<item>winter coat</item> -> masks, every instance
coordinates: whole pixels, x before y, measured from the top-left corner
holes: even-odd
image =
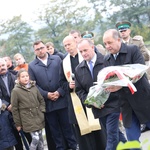
[[[10,96],[7,91],[7,89],[4,82],[2,78],[0,76],[0,98],[6,100],[10,105]],[[16,78],[16,75],[15,75],[9,71],[7,72],[8,86],[10,94],[11,92],[14,87]]]
[[[30,83],[30,87],[28,88],[18,83],[17,83],[12,91],[11,96],[12,112],[14,121],[16,125],[17,126],[21,126],[24,132],[32,132],[38,130],[42,130],[40,129],[44,128],[44,120],[45,104],[44,100],[39,91],[35,85],[35,82],[31,81]]]
[[[137,90],[137,92],[136,92],[132,95],[129,89],[130,88],[125,87],[118,91],[117,93],[119,94],[122,107],[121,106],[123,117],[123,122],[125,127],[129,127],[131,122],[132,116],[132,112],[134,112],[138,119],[139,119],[140,123],[145,123],[149,121],[150,121],[150,117],[149,113],[150,107],[150,85],[146,76],[145,74],[141,79],[134,84]],[[105,58],[105,66],[112,66],[130,64],[134,64],[138,63],[140,64],[144,64],[144,59],[138,47],[134,45],[131,45],[127,46],[126,44],[122,43],[121,46],[119,53],[116,59],[116,61],[114,58],[112,54],[108,54]]]
[[[134,36],[132,39],[130,36],[129,43],[127,44],[132,44],[138,46],[143,56],[145,61],[149,61],[150,60],[149,51],[146,47],[143,40],[143,37],[138,35],[139,36]]]
[[[96,82],[97,80],[97,76],[99,71],[104,68],[104,64],[103,56],[101,54],[97,53],[97,59],[94,66],[93,71],[94,78],[93,80],[88,66],[85,60],[79,64],[76,68],[75,74],[75,78],[76,92],[83,104],[84,106],[84,101],[85,101],[87,96],[89,92],[90,87],[93,86],[93,82]],[[113,112],[120,112],[119,101],[120,100],[116,97],[119,96],[115,93],[112,93],[104,105],[106,106],[102,109],[100,109],[93,107],[92,106],[93,113],[96,119],[97,118],[103,117]]]
[[[30,78],[31,80],[35,80],[38,87],[40,91],[40,92],[44,98],[46,103],[46,112],[50,112],[61,109],[69,107],[68,106],[67,99],[65,93],[65,91],[60,87],[59,82],[59,78],[60,78],[59,74],[59,70],[61,63],[61,59],[57,56],[48,54],[48,56],[47,65],[44,64],[37,58],[30,63],[29,64],[29,70]],[[58,91],[60,95],[60,97],[55,101],[48,99],[47,94],[48,96],[48,92],[56,92],[54,91]]]
[[[24,69],[28,71],[28,64],[26,63],[19,65],[14,68],[15,71],[18,71],[23,68]]]
[[[13,122],[11,114],[6,110],[2,111],[1,110],[0,119],[0,150],[4,150],[4,149],[8,148],[17,144],[17,142],[15,138],[13,130],[13,126],[12,122]]]

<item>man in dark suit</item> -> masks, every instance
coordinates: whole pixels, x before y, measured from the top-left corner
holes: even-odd
[[[75,73],[75,69],[79,63],[83,61],[83,59],[81,55],[78,51],[77,47],[77,43],[73,36],[66,36],[63,41],[64,47],[68,54],[67,55],[63,60],[62,65],[60,69],[60,83],[66,92],[68,96],[68,106],[69,120],[71,124],[73,124],[75,131],[77,139],[78,139],[79,147],[80,150],[104,150],[105,148],[106,141],[105,134],[103,130],[103,125],[102,127],[102,131],[98,129],[96,130],[90,131],[83,134],[82,133],[83,129],[85,131],[87,129],[88,123],[86,122],[87,118],[87,108],[83,105],[78,97],[79,96],[75,96],[75,83],[73,74]],[[84,127],[81,125],[82,123],[86,125]],[[99,125],[99,121],[95,126],[97,127],[97,124]],[[83,117],[85,114],[85,118]],[[81,103],[81,105],[78,104]],[[80,109],[75,109],[78,108]],[[79,110],[81,111],[76,111]]]
[[[98,52],[95,52],[94,49],[94,45],[91,40],[87,39],[82,39],[78,44],[78,48],[80,52],[84,59],[84,61],[80,63],[77,67],[75,71],[75,78],[76,92],[83,104],[89,92],[90,87],[93,86],[93,82],[96,82],[98,73],[103,67],[104,69],[104,64],[103,55]],[[105,126],[107,134],[107,142],[105,150],[116,150],[117,144],[118,146],[119,141],[126,142],[126,140],[124,136],[119,130],[118,121],[119,123],[120,108],[118,104],[119,103],[119,99],[118,99],[116,94],[111,94],[107,101],[104,105],[104,107],[100,109],[93,107],[92,108],[95,118],[99,118],[101,123]],[[90,71],[90,62],[92,62],[93,69],[92,70],[92,74]],[[122,139],[119,137],[120,135],[122,138]]]
[[[124,124],[128,140],[130,141],[135,140],[139,140],[141,134],[140,127],[140,123],[145,123],[150,129],[150,117],[149,113],[150,107],[150,85],[146,76],[145,74],[139,81],[134,84],[137,89],[137,92],[132,95],[129,89],[125,87],[119,87],[113,86],[115,87],[110,87],[107,89],[108,91],[118,93],[120,97],[121,106],[123,118],[123,124]],[[121,42],[121,39],[119,34],[117,30],[113,29],[109,29],[104,33],[103,37],[103,41],[106,48],[109,52],[111,54],[108,54],[105,58],[104,62],[105,66],[112,66],[128,64],[135,64],[139,63],[140,64],[144,64],[144,59],[138,47],[134,45],[127,45]],[[116,59],[115,60],[114,55],[118,54]]]
[[[45,114],[48,125],[47,128],[49,128],[51,132],[54,141],[56,145],[56,150],[64,150],[62,134],[63,133],[64,136],[70,149],[75,150],[76,150],[77,145],[70,123],[69,125],[68,112],[68,105],[66,96],[65,92],[59,85],[59,70],[61,62],[61,61],[60,57],[53,55],[51,55],[47,53],[47,49],[45,45],[42,41],[35,41],[33,45],[34,51],[36,58],[30,63],[29,64],[29,68],[28,68],[30,76],[31,79],[36,81],[36,83],[41,93],[45,100],[46,104],[46,114]],[[54,147],[49,147],[49,150],[54,149]],[[51,142],[49,138],[46,142]],[[61,128],[63,132],[62,133],[60,129]],[[47,131],[46,134],[47,136]]]
[[[12,89],[14,88],[16,76],[14,74],[7,70],[7,68],[6,61],[4,59],[0,58],[0,98],[7,101],[8,103],[7,107],[8,111],[11,111],[10,97]],[[15,129],[14,128],[14,133],[17,140],[18,144],[15,145],[16,150],[23,150],[23,146],[21,140],[21,139],[17,130]],[[25,133],[25,134],[27,138],[29,143],[31,142],[31,137],[29,133]]]

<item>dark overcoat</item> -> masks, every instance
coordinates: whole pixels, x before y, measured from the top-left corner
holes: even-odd
[[[66,108],[67,106],[67,102],[65,94],[65,92],[59,85],[59,70],[61,62],[61,60],[59,56],[51,55],[48,54],[48,58],[47,65],[46,65],[43,63],[37,58],[30,63],[29,62],[29,67],[28,69],[30,77],[30,79],[36,81],[36,83],[40,91],[40,92],[44,98],[46,103],[46,112],[51,112],[55,110],[60,110],[58,109]],[[60,97],[55,101],[53,101],[47,98],[48,92],[54,92],[57,91],[60,93]]]
[[[123,122],[125,127],[129,127],[131,122],[132,116],[133,111],[139,120],[141,124],[142,123],[145,123],[149,121],[150,121],[150,117],[149,113],[150,107],[150,85],[146,76],[145,74],[139,81],[134,84],[137,89],[137,92],[136,92],[132,95],[129,89],[126,87],[123,88],[117,92],[120,96],[120,100],[122,107],[121,106],[123,117]],[[140,64],[144,64],[144,59],[138,47],[134,45],[127,45],[123,43],[122,42],[121,47],[119,53],[116,59],[116,61],[114,58],[112,54],[108,54],[105,58],[104,62],[105,64],[105,66],[112,66],[130,64],[135,64],[139,63]]]
[[[97,76],[99,71],[103,68],[104,68],[104,63],[103,65],[104,60],[102,55],[98,53],[97,54],[97,59],[94,66],[93,71],[94,78],[93,80],[88,66],[86,62],[87,61],[84,61],[77,66],[75,75],[76,87],[76,92],[83,104],[88,94],[89,90],[90,87],[93,86],[93,82],[96,82],[97,80]],[[92,107],[92,110],[96,119],[97,118],[103,117],[113,112],[119,112],[120,110],[119,105],[119,101],[117,93],[112,93],[108,99],[105,104],[105,107],[103,109],[99,109],[94,107]]]
[[[10,105],[10,96],[7,91],[5,84],[2,78],[0,76],[0,98],[6,100]],[[14,87],[15,83],[16,75],[15,75],[12,73],[8,71],[7,73],[8,85],[9,90],[10,94],[11,92]]]
[[[83,105],[84,106],[85,106],[84,102],[87,96],[90,87],[93,86],[93,82],[97,81],[97,75],[99,71],[103,68],[103,58],[104,58],[102,54],[98,53],[97,54],[97,58],[95,64],[93,68],[93,77],[95,78],[92,78],[91,73],[87,64],[85,60],[83,61],[76,67],[75,72],[75,86],[76,86],[75,90]],[[101,149],[105,149],[105,145],[106,141],[105,136],[105,130],[102,124],[101,126],[101,130],[100,130],[90,133],[93,137],[93,143],[96,143],[95,148],[96,150]],[[100,109],[98,109],[94,107],[92,107],[92,111],[93,111],[95,117],[98,118],[100,115],[101,114]],[[92,149],[92,147],[89,147],[89,149]],[[86,113],[86,108],[85,111]],[[98,139],[100,140],[97,140]]]
[[[14,135],[12,123],[12,117],[10,113],[10,111],[9,113],[6,109],[5,111],[1,111],[0,118],[0,150],[2,150],[8,148],[17,144],[17,143],[16,139]]]

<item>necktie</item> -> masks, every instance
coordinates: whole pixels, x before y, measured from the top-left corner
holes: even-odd
[[[117,54],[114,54],[114,58],[116,61],[117,55]]]
[[[89,61],[89,68],[91,73],[92,79],[93,77],[93,66],[92,61]]]

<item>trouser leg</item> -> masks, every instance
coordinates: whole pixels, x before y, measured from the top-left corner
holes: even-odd
[[[63,133],[64,136],[67,141],[69,148],[74,149],[72,150],[76,149],[77,145],[77,144],[74,133],[72,129],[72,127],[70,123],[69,124],[68,110],[67,108],[63,108],[65,109],[58,110],[59,122],[61,126]]]
[[[100,118],[100,120],[105,127],[106,129],[107,135],[107,139],[106,150],[116,150],[116,148],[119,142],[119,124],[118,126],[119,122],[119,117],[120,113],[118,112],[116,113],[112,113],[104,117]]]
[[[57,111],[52,111],[54,112],[47,113],[46,116],[48,122],[52,135],[52,137],[56,145],[56,150],[64,150],[62,136],[60,128],[60,124],[59,123]]]
[[[128,141],[132,141],[135,140],[139,141],[140,136],[141,134],[140,127],[140,123],[135,114],[133,112],[132,115],[132,119],[130,127],[126,128],[125,128]]]
[[[45,118],[45,128],[46,138],[48,150],[56,150],[56,146],[54,140],[53,140],[51,131],[46,117]]]
[[[41,130],[39,131],[31,132],[30,135],[31,133],[32,141],[30,145],[30,150],[44,150],[44,146],[43,142],[42,131]]]

